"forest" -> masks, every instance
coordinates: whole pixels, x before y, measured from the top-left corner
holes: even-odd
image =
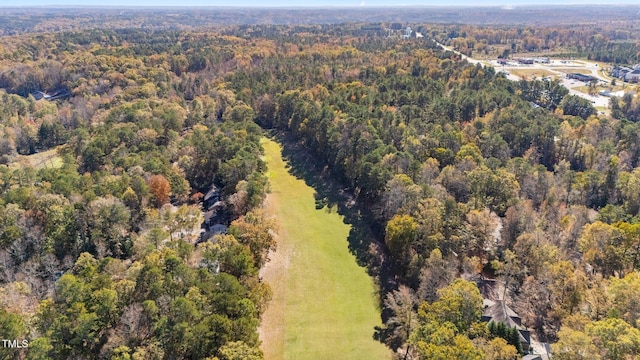
[[[640,355],[640,140],[640,100],[632,94],[611,100],[611,115],[601,115],[554,80],[511,81],[491,67],[475,66],[436,45],[438,34],[406,39],[364,29],[360,23],[304,25],[228,25],[213,29],[92,28],[4,35],[0,50],[0,327],[4,338],[30,340],[27,349],[0,348],[1,359],[262,359],[257,329],[272,292],[257,274],[274,248],[277,227],[265,210],[264,199],[270,188],[260,140],[266,132],[282,134],[306,151],[331,179],[346,187],[369,220],[373,239],[383,244],[362,257],[377,282],[383,326],[370,332],[403,359],[518,359],[526,352],[513,329],[482,321],[484,299],[492,293],[519,314],[535,340],[551,344],[553,359],[630,359]],[[202,203],[212,186],[223,200],[227,233],[202,242],[200,227],[204,221]],[[65,94],[56,100],[35,99],[34,92]],[[466,33],[479,39],[486,32],[470,26]],[[626,38],[636,42],[640,35],[632,31]],[[567,35],[567,45],[581,46]],[[387,265],[393,274],[379,271]]]

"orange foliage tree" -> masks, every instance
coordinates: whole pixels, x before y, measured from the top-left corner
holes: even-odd
[[[154,175],[149,178],[148,181],[149,190],[153,196],[156,206],[159,207],[169,202],[170,190],[170,185],[167,179],[162,175]]]

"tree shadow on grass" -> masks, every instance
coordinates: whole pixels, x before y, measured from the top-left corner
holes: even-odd
[[[367,269],[368,274],[374,278],[379,288],[376,295],[381,305],[386,293],[396,288],[396,284],[391,267],[391,262],[379,235],[382,231],[380,225],[376,223],[371,210],[356,201],[356,197],[342,184],[332,176],[330,168],[318,160],[304,147],[296,143],[294,139],[284,132],[270,132],[269,136],[282,146],[282,155],[288,171],[297,178],[303,180],[306,184],[314,189],[315,206],[317,210],[323,209],[328,212],[336,212],[342,216],[345,224],[352,225],[348,238],[348,249],[355,257],[358,264]]]

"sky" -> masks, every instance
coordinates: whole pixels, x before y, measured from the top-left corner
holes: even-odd
[[[614,4],[637,4],[639,0],[486,0],[482,1],[474,0],[353,0],[308,0],[304,1],[296,0],[237,0],[233,1],[225,0],[17,0],[0,0],[0,7],[27,6],[79,5],[84,6],[115,6],[119,7],[128,6],[234,6],[257,7],[284,6],[288,7],[313,6],[329,7],[344,6],[397,6],[404,5],[433,6],[476,6],[480,4],[487,6],[497,6],[514,7],[526,5],[538,5],[551,4],[555,5],[580,4],[597,4],[601,5]]]

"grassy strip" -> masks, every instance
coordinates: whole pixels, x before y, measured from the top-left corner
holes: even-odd
[[[267,311],[261,332],[276,342],[280,341],[285,344],[270,343],[266,340],[263,348],[267,359],[389,359],[391,354],[386,347],[372,338],[375,326],[380,324],[380,313],[377,307],[373,281],[362,267],[358,266],[354,255],[349,252],[347,239],[350,231],[350,225],[345,224],[342,216],[327,207],[317,209],[313,188],[289,173],[288,166],[282,158],[281,147],[274,141],[266,139],[262,142],[265,150],[271,185],[271,193],[268,200],[269,209],[279,222],[279,254],[275,256],[265,277],[274,290],[274,298]],[[275,269],[286,269],[278,275],[271,276]],[[283,336],[275,335],[271,332],[281,332]]]
[[[543,69],[510,69],[509,71],[510,73],[519,77],[524,77],[528,80],[530,80],[534,77],[540,79],[544,77],[551,76],[555,76],[553,75],[555,74],[550,71]]]

